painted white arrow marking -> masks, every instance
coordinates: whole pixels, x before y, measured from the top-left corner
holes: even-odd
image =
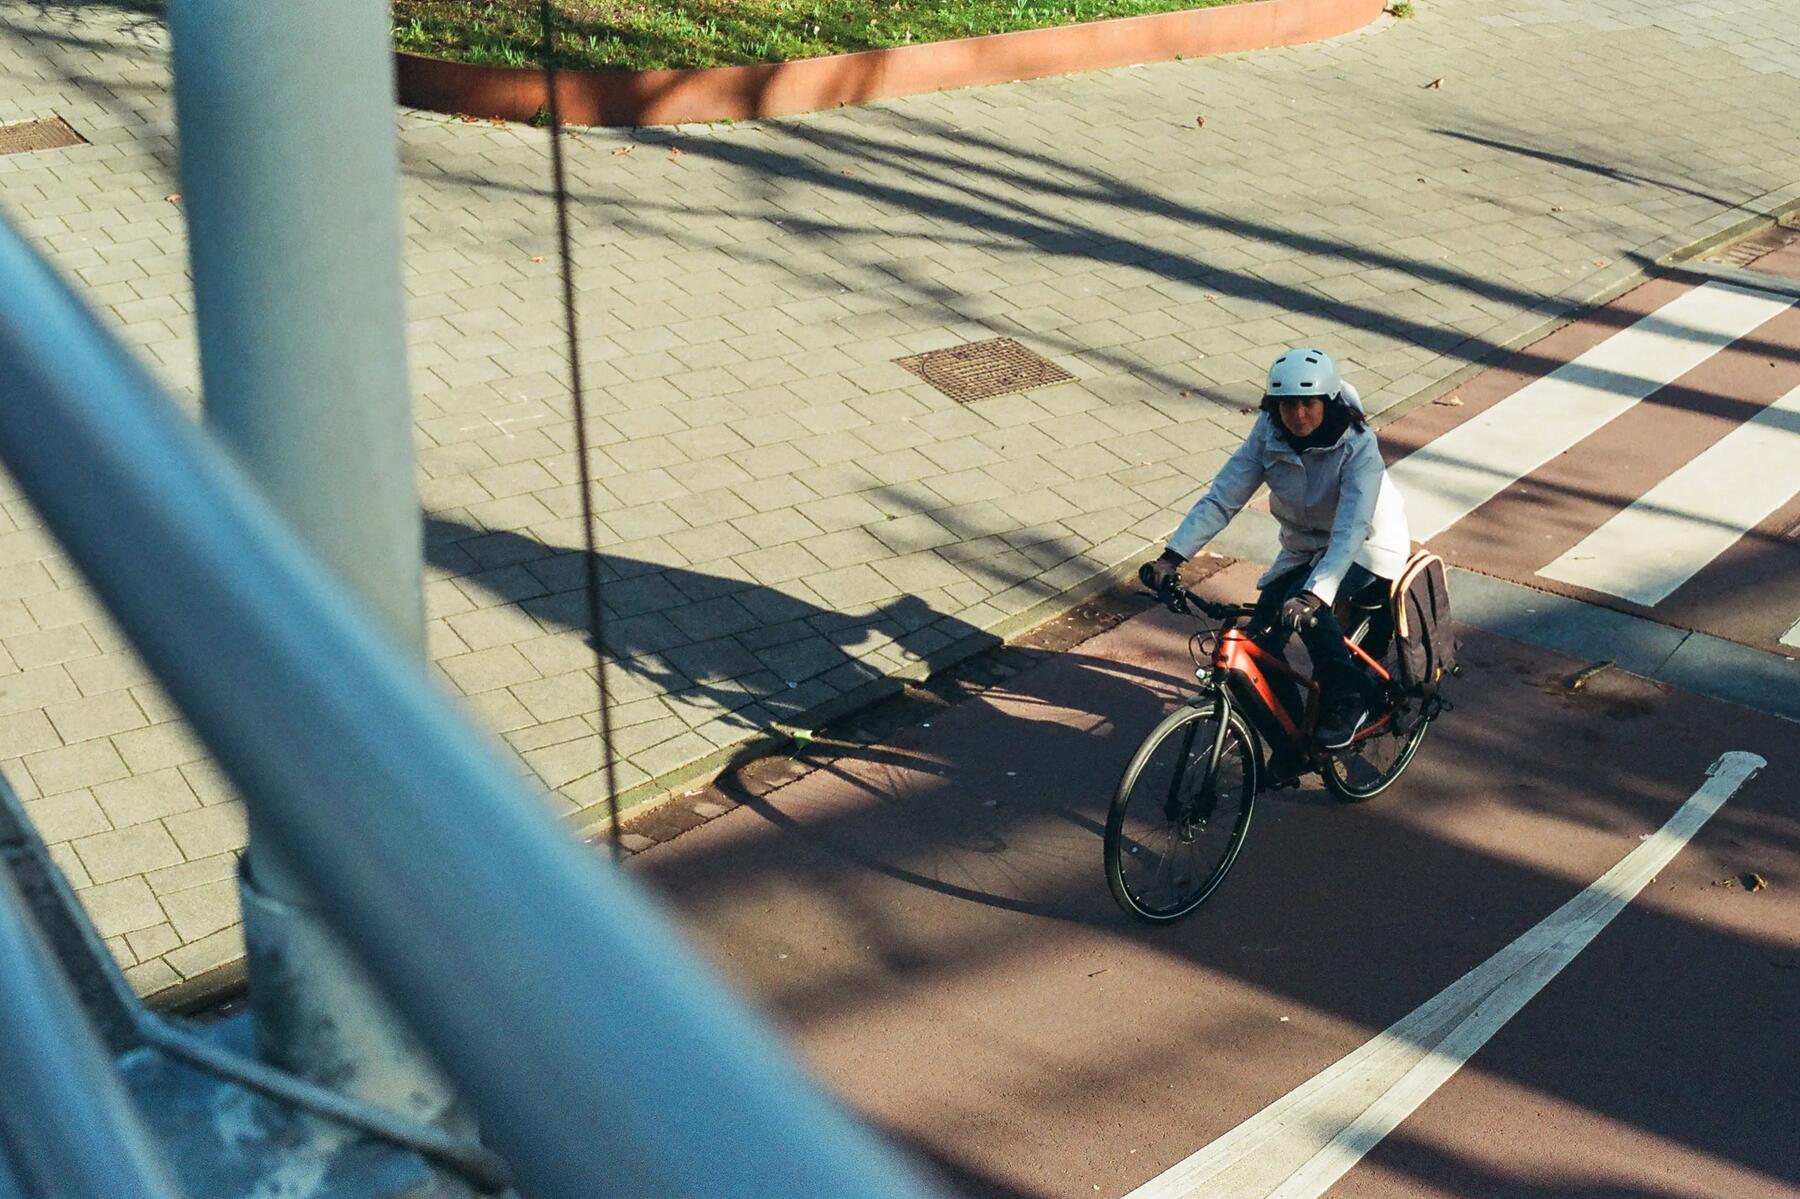
[[[1674,858],[1709,818],[1767,763],[1756,754],[1731,750],[1711,765],[1706,782],[1658,830],[1595,882],[1510,945],[1381,1034],[1216,1141],[1131,1192],[1125,1199],[1195,1199],[1227,1195],[1239,1199],[1317,1199],[1445,1082],[1563,968]]]

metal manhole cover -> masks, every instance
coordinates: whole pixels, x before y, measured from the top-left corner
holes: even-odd
[[[59,116],[10,124],[0,125],[0,155],[23,153],[60,148],[85,144],[85,140]]]
[[[1009,338],[1002,337],[900,358],[893,360],[960,404],[1073,380],[1074,376]]]

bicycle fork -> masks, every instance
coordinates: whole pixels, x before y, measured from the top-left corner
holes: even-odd
[[[1195,768],[1194,751],[1199,721],[1190,722],[1183,731],[1179,755],[1179,766],[1172,774],[1164,809],[1165,818],[1185,831],[1211,820],[1218,801],[1217,778],[1231,712],[1229,697],[1223,687],[1215,687],[1210,694],[1218,722],[1204,757],[1198,786],[1190,791],[1186,785]],[[1192,702],[1198,705],[1207,701],[1204,695]],[[1183,798],[1192,795],[1192,806]]]

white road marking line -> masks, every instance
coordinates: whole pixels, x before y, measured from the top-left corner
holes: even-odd
[[[1369,1042],[1195,1154],[1129,1193],[1126,1199],[1195,1199],[1229,1195],[1236,1199],[1317,1199],[1457,1071],[1481,1046],[1555,976],[1662,870],[1717,810],[1767,763],[1757,754],[1731,750],[1710,766],[1707,781],[1653,834],[1594,883],[1489,960]]]
[[[1527,474],[1789,307],[1792,301],[1720,283],[1708,283],[1691,290],[1397,462],[1389,471],[1406,499],[1410,534],[1416,542],[1429,540]]]
[[[1800,490],[1800,391],[1798,387],[1745,422],[1627,506],[1538,573],[1541,577],[1574,584],[1650,607],[1659,603]]]

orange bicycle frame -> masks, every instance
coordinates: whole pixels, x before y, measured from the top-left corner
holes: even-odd
[[[1316,723],[1320,687],[1316,680],[1303,676],[1279,656],[1257,645],[1242,627],[1234,626],[1219,631],[1212,658],[1212,668],[1221,676],[1234,676],[1257,698],[1275,723],[1292,744],[1305,752],[1309,746],[1311,732]],[[1277,697],[1270,681],[1271,673],[1304,685],[1306,697],[1301,723],[1297,724]],[[1346,640],[1346,646],[1353,656],[1385,684],[1390,677],[1385,669],[1357,645]],[[1392,718],[1392,712],[1385,712],[1357,735],[1359,741],[1381,730]]]

